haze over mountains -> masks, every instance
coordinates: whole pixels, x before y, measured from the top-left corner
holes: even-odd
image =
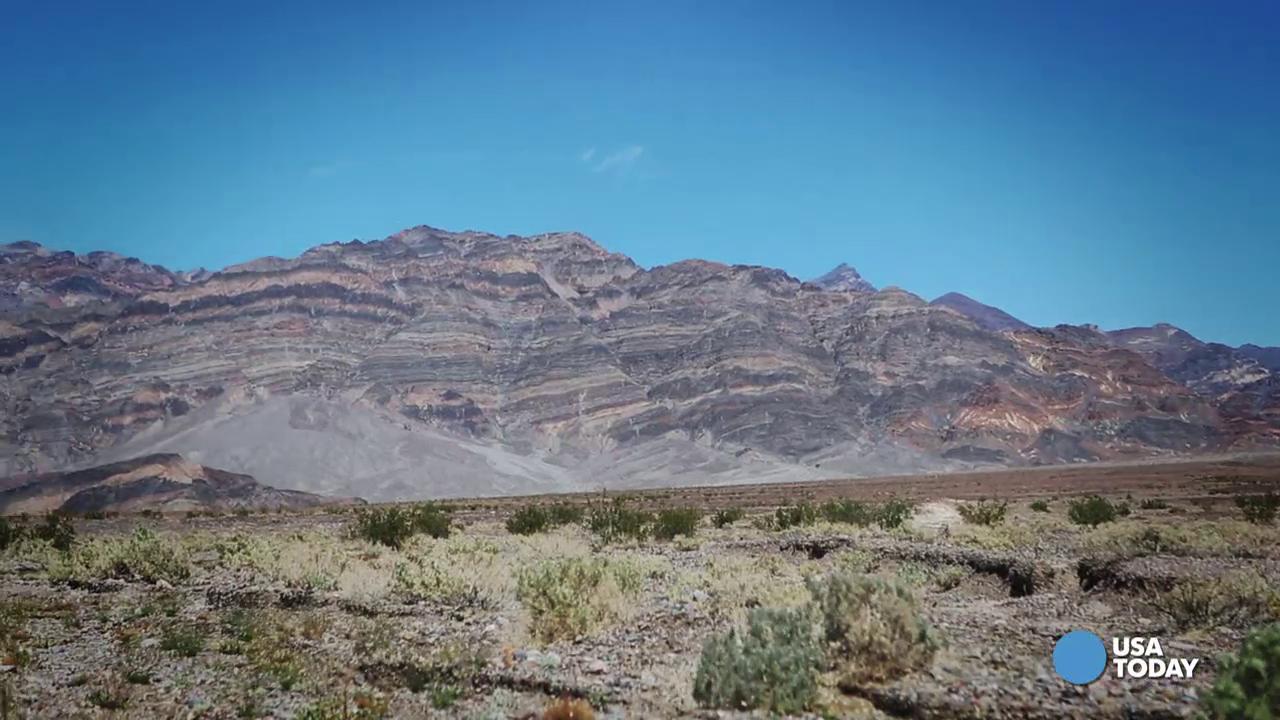
[[[1006,313],[953,293],[929,302],[898,288],[875,289],[847,265],[808,283],[775,269],[692,260],[646,269],[574,232],[514,237],[416,227],[379,241],[323,244],[294,259],[264,258],[216,272],[181,273],[103,252],[79,256],[22,242],[0,248],[0,475],[31,479],[32,473],[81,468],[158,453],[182,453],[187,462],[251,476],[274,487],[379,500],[709,483],[797,480],[996,465],[1070,462],[1278,447],[1280,437],[1280,349],[1206,344],[1171,326],[1104,332],[1090,326],[1033,329]]]

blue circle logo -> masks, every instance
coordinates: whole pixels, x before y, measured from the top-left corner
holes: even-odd
[[[1064,680],[1077,685],[1086,685],[1098,679],[1104,671],[1107,663],[1107,654],[1104,642],[1099,636],[1089,631],[1075,630],[1061,637],[1056,644],[1053,653],[1053,663],[1056,671]]]

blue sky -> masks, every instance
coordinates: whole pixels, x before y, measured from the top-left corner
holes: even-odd
[[[1171,321],[1208,340],[1280,343],[1280,3],[1182,2],[832,2],[458,3],[186,2],[64,3],[0,0],[0,242],[27,239],[78,252],[105,248],[176,268],[217,267],[263,255],[292,255],[323,241],[378,238],[414,224],[521,234],[573,228],[648,266],[690,257],[775,266],[807,279],[847,260],[877,285],[899,285],[928,298],[957,289],[1037,324],[1093,322],[1108,328]]]

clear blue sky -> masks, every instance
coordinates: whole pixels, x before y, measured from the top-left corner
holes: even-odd
[[[1171,321],[1208,340],[1280,343],[1280,3],[1183,2],[685,2],[583,3],[57,2],[0,1],[0,242],[24,239],[72,250],[110,249],[176,268],[217,267],[267,254],[290,256],[323,241],[378,238],[414,224],[509,233],[577,229],[649,266],[688,257],[777,266],[805,279],[847,260],[877,285],[899,285],[928,298],[957,289],[1037,324],[1092,321],[1108,328]]]

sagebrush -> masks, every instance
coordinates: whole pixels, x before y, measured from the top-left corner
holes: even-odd
[[[817,677],[822,661],[822,650],[814,636],[812,621],[806,610],[790,609],[756,608],[748,615],[745,628],[736,628],[708,640],[703,647],[693,685],[693,698],[704,707],[738,710],[759,709],[781,714],[799,714],[809,709],[816,702],[818,689]]]
[[[1280,623],[1274,623],[1253,630],[1245,638],[1238,653],[1224,658],[1220,661],[1214,685],[1204,697],[1203,708],[1209,720],[1264,720],[1280,716]]]
[[[826,645],[828,663],[842,686],[854,688],[870,683],[884,682],[927,666],[941,644],[934,630],[921,614],[916,597],[907,586],[891,580],[870,576],[847,573],[836,573],[824,579],[809,579],[809,586],[823,641]]]

